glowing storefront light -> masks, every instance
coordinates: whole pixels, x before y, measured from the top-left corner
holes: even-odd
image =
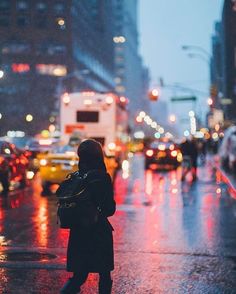
[[[66,76],[67,74],[67,69],[65,65],[55,64],[36,64],[36,70],[39,74],[44,75],[61,76]]]
[[[16,73],[24,73],[30,71],[30,66],[29,64],[21,63],[13,63],[11,67],[13,72]]]

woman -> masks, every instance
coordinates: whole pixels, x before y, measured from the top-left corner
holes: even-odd
[[[71,294],[80,292],[80,287],[86,280],[89,273],[99,273],[99,294],[111,294],[112,281],[110,272],[114,269],[113,239],[112,234],[113,229],[107,218],[115,213],[116,205],[115,203],[111,179],[109,175],[106,171],[103,152],[101,145],[96,140],[89,139],[82,142],[78,147],[79,165],[79,172],[81,176],[86,175],[89,184],[88,185],[89,192],[95,205],[100,206],[101,212],[98,221],[94,226],[88,229],[74,228],[70,230],[69,240],[67,254],[67,271],[73,272],[73,277],[69,279],[61,290],[61,294],[69,293]]]

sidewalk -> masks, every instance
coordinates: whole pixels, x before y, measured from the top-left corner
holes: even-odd
[[[236,199],[236,175],[234,175],[226,171],[222,168],[220,164],[220,160],[218,155],[214,155],[216,156],[212,156],[211,163],[218,173],[216,176],[217,176],[218,180],[223,182],[228,186],[228,190],[232,198]]]

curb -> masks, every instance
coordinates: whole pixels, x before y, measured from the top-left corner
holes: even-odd
[[[236,200],[236,185],[234,185],[230,178],[227,175],[220,167],[217,167],[218,172],[219,170],[221,180],[226,184],[227,184],[229,191],[230,195]]]
[[[231,197],[236,200],[236,183],[234,184],[233,182],[224,170],[220,167],[219,158],[220,157],[216,156],[210,161],[211,166],[216,169],[219,173],[219,180],[223,182],[228,186],[228,190]]]

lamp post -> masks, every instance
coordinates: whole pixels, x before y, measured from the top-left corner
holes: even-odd
[[[208,57],[207,59],[207,56],[202,54],[194,53],[190,52],[192,53],[188,53],[188,57],[193,58],[198,58],[202,60],[210,67],[211,65],[211,61]]]
[[[200,52],[206,56],[210,61],[211,57],[211,54],[206,50],[200,46],[192,45],[183,45],[182,48],[182,50],[189,51],[196,51]]]
[[[183,45],[182,48],[182,50],[187,51],[190,58],[198,58],[202,60],[206,63],[207,63],[208,68],[210,74],[210,71],[212,63],[212,57],[210,53],[206,50],[200,46],[194,45]],[[215,69],[214,67],[214,72],[216,73]]]

